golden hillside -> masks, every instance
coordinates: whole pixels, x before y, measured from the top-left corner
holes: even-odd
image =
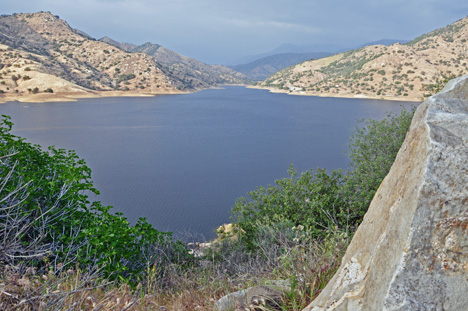
[[[171,77],[163,73],[158,63],[149,55],[142,53],[129,53],[121,50],[109,44],[95,40],[83,33],[71,28],[66,22],[47,12],[28,14],[17,14],[0,17],[0,93],[26,94],[44,93],[93,93],[93,91],[110,91],[114,90],[139,92],[143,92],[152,94],[177,92]]]
[[[318,60],[308,61],[281,71],[271,76],[261,84],[261,86],[294,94],[326,96],[351,97],[363,97],[420,101],[425,97],[432,95],[441,89],[448,79],[468,73],[468,54],[466,50],[468,46],[468,17],[445,27],[419,37],[405,44],[395,44],[390,46],[374,45],[346,52]]]

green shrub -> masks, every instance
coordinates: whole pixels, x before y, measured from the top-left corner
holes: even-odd
[[[91,179],[91,171],[84,161],[77,156],[75,152],[50,147],[44,152],[39,145],[33,145],[10,133],[13,124],[8,116],[3,116],[0,126],[0,181],[9,181],[1,188],[0,199],[5,198],[16,197],[19,189],[21,194],[16,201],[11,202],[17,214],[24,215],[25,229],[20,231],[19,236],[23,247],[41,238],[37,247],[47,249],[46,253],[50,260],[64,264],[77,265],[83,269],[96,265],[100,266],[107,277],[133,281],[139,278],[146,268],[149,261],[165,264],[175,259],[186,260],[190,259],[185,247],[181,242],[173,241],[170,233],[161,232],[155,229],[141,217],[133,227],[121,213],[111,214],[111,206],[102,206],[100,202],[89,203],[88,194],[99,193],[93,186]],[[7,214],[10,209],[0,209],[0,219],[9,219]]]
[[[380,121],[374,120],[360,120],[365,124],[362,127],[356,128],[350,139],[349,148],[349,155],[351,162],[351,170],[346,174],[342,190],[344,199],[349,206],[349,218],[352,223],[360,223],[374,195],[384,178],[388,173],[405,138],[415,111],[407,111],[403,109],[399,115],[392,116],[389,113],[386,118]]]
[[[258,188],[254,191],[248,193],[248,198],[239,198],[232,210],[233,214],[232,220],[235,224],[240,237],[251,249],[255,248],[254,238],[262,227],[269,226],[273,227],[286,225],[292,227],[303,226],[310,236],[316,239],[325,236],[331,231],[348,231],[356,228],[362,220],[374,195],[383,179],[388,173],[403,142],[411,122],[414,111],[410,112],[403,110],[398,116],[389,116],[381,121],[371,120],[364,121],[364,126],[356,129],[350,139],[349,152],[351,163],[351,170],[344,173],[339,170],[328,173],[323,169],[306,171],[300,175],[292,168],[288,171],[289,177],[277,180],[274,185]]]
[[[342,227],[346,226],[346,217],[342,212],[343,202],[338,194],[343,176],[341,171],[333,171],[330,175],[323,169],[318,169],[315,173],[311,170],[298,175],[296,170],[291,167],[288,172],[289,176],[275,181],[275,185],[266,187],[259,187],[254,191],[248,193],[249,199],[243,198],[238,199],[233,209],[233,219],[236,224],[241,236],[251,248],[253,238],[262,226],[272,226],[282,223],[288,223],[291,227],[303,225],[312,236],[318,237],[326,233],[329,228]]]

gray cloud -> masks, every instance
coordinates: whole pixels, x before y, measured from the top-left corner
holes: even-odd
[[[3,13],[46,11],[50,11],[68,21],[71,26],[82,30],[97,38],[107,35],[117,40],[138,44],[150,41],[161,44],[189,56],[195,57],[210,63],[220,63],[246,55],[265,52],[285,43],[304,45],[334,43],[349,46],[353,46],[366,42],[385,38],[410,39],[421,34],[446,25],[466,16],[468,12],[468,2],[464,0],[353,0],[297,0],[292,2],[281,0],[164,0],[19,0],[2,3]]]

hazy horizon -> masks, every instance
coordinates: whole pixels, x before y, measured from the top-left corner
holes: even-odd
[[[468,2],[459,0],[449,2],[440,0],[383,0],[378,2],[370,0],[347,1],[343,0],[321,1],[299,0],[290,5],[278,0],[242,0],[235,2],[219,0],[174,0],[170,2],[143,0],[86,0],[82,1],[36,0],[20,0],[2,4],[2,14],[27,13],[42,11],[49,11],[67,21],[71,27],[84,31],[96,39],[106,36],[118,41],[140,45],[147,42],[152,42],[210,64],[225,64],[249,55],[266,53],[284,44],[292,44],[300,46],[323,45],[334,45],[342,47],[354,47],[366,42],[388,39],[408,40],[459,20],[468,14]]]

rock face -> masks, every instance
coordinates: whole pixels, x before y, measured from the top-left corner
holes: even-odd
[[[408,134],[390,171],[377,192],[343,259],[341,267],[320,295],[304,311],[346,310],[467,310],[468,303],[468,75],[451,81],[442,92],[428,99],[418,107]]]

